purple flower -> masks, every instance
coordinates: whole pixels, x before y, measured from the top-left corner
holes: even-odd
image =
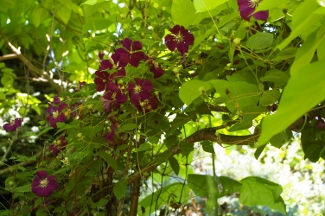
[[[158,105],[158,98],[155,96],[154,96],[149,99],[145,99],[147,100],[140,101],[140,106],[137,107],[139,111],[141,111],[145,113],[147,113],[153,110],[157,109]]]
[[[138,78],[135,78],[135,84],[134,82],[130,82],[127,90],[128,90],[130,97],[132,105],[133,103],[137,108],[140,104],[139,102],[142,100],[146,100],[151,98],[151,91],[153,90],[153,86],[151,82],[147,80]]]
[[[121,104],[125,103],[127,99],[125,95],[125,94],[122,93],[120,89],[116,89],[115,91],[110,91],[106,92],[104,96],[100,99],[103,101],[103,106],[105,110],[105,112],[109,112],[111,109],[112,108],[119,109]]]
[[[108,133],[104,135],[104,137],[107,141],[112,142],[114,141],[115,132],[118,128],[118,122],[115,118],[111,117],[113,118],[110,118],[111,123],[110,128]]]
[[[120,55],[120,61],[121,61],[127,64],[128,63],[135,67],[136,67],[139,65],[140,61],[145,59],[145,55],[144,52],[140,51],[138,51],[142,49],[142,45],[140,41],[132,41],[131,39],[127,38],[125,38],[122,42],[122,44],[124,48],[120,48],[115,51],[116,54]]]
[[[269,12],[267,11],[260,11],[256,13],[253,14],[253,13],[258,5],[261,1],[262,0],[237,0],[237,3],[239,7],[239,11],[242,18],[248,21],[250,21],[250,17],[252,16],[256,19],[258,20],[262,20],[266,21],[268,18]]]
[[[56,123],[59,122],[65,122],[66,118],[66,117],[64,113],[59,113],[59,111],[54,111],[52,114],[47,117],[47,120],[51,126],[55,129],[57,128],[57,127]]]
[[[67,106],[67,104],[61,101],[59,97],[57,96],[55,96],[53,102],[48,104],[50,105],[48,107],[46,110],[47,113],[49,114],[53,114],[55,112],[62,112]]]
[[[78,84],[79,85],[73,88],[74,92],[77,92],[81,90],[81,88],[87,83],[85,81],[81,82],[79,80]]]
[[[165,39],[165,43],[169,50],[173,51],[177,48],[181,55],[184,55],[187,51],[188,53],[189,45],[194,45],[194,38],[193,34],[189,33],[189,31],[182,26],[178,25],[176,25],[169,31],[174,34],[169,34],[163,39]]]
[[[116,82],[116,77],[117,73],[113,73],[98,71],[96,71],[95,74],[97,76],[94,80],[94,81],[97,86],[97,91],[101,91],[105,90],[105,91],[109,89],[115,89],[117,85],[113,82]]]
[[[149,71],[150,70],[152,73],[153,71],[154,77],[155,79],[160,77],[164,74],[164,70],[162,69],[160,64],[157,62],[153,60],[149,61],[148,63],[150,67]]]
[[[61,150],[64,150],[68,142],[67,141],[64,136],[61,136],[58,140],[54,141],[52,145],[49,146],[49,148],[51,152],[54,156],[57,156]]]
[[[112,53],[111,59],[107,60],[104,60],[102,59],[99,69],[100,71],[105,70],[113,70],[113,69],[117,70],[117,76],[120,77],[124,77],[126,74],[124,67],[128,64],[127,63],[120,61],[121,57],[118,53],[114,53],[113,55]]]
[[[38,196],[41,197],[47,197],[49,196],[54,192],[52,191],[57,190],[59,186],[55,176],[53,175],[47,176],[47,172],[43,170],[37,172],[35,177],[33,181],[31,186],[32,188],[32,192]]]
[[[3,125],[3,129],[7,132],[15,131],[17,128],[21,127],[23,119],[21,118],[17,118],[15,119],[9,123],[7,123]]]

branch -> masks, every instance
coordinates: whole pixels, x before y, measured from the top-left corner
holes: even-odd
[[[188,144],[192,145],[196,142],[207,140],[209,141],[216,142],[221,145],[221,144],[238,145],[247,145],[252,144],[256,142],[260,134],[255,134],[243,136],[237,136],[221,134],[216,133],[216,131],[229,126],[229,125],[233,124],[238,121],[232,121],[224,125],[218,126],[220,127],[207,128],[200,130],[194,133],[188,137],[183,140]],[[154,159],[146,166],[141,169],[140,171],[133,174],[129,176],[128,181],[129,184],[132,183],[142,176],[142,173],[146,173],[150,172],[154,170],[161,164],[165,162],[172,156],[181,153],[181,149],[178,145],[174,145],[169,149],[160,154]]]
[[[47,73],[47,72],[42,69],[39,68],[34,65],[23,55],[21,53],[20,49],[17,48],[13,45],[11,43],[2,33],[1,31],[0,34],[5,40],[9,48],[12,52],[12,54],[8,54],[0,57],[0,61],[2,60],[6,60],[16,58],[20,59],[29,69],[30,70],[39,76],[42,77],[48,81],[55,89],[58,93],[61,93],[63,89],[62,88],[59,84],[54,81]]]

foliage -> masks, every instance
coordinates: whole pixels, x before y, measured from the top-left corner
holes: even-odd
[[[40,215],[56,214],[69,215],[122,215],[148,215],[155,212],[161,215],[174,213],[183,214],[190,209],[195,209],[195,204],[188,202],[195,196],[207,197],[206,213],[219,213],[218,199],[239,192],[239,202],[252,207],[262,205],[286,215],[285,204],[281,196],[282,187],[278,184],[256,176],[247,177],[240,180],[225,176],[193,174],[188,166],[193,158],[194,143],[200,143],[204,150],[214,155],[213,142],[223,146],[239,146],[246,145],[256,149],[255,156],[259,157],[268,143],[279,148],[291,140],[293,134],[301,133],[302,149],[306,158],[314,162],[325,157],[324,113],[324,82],[322,78],[325,52],[325,9],[322,1],[310,0],[301,1],[289,0],[280,1],[232,0],[215,1],[209,0],[146,0],[142,1],[68,0],[27,0],[22,2],[2,0],[0,11],[1,25],[0,31],[1,63],[0,111],[4,125],[2,166],[7,166],[0,173],[6,174],[3,194],[11,196],[1,215],[33,214]],[[140,194],[150,187],[153,192],[139,200]],[[169,178],[171,173],[179,178]]]

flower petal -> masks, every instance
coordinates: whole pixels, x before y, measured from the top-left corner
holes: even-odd
[[[267,20],[269,15],[269,11],[260,11],[252,15],[255,19],[259,20],[263,20],[265,21]]]

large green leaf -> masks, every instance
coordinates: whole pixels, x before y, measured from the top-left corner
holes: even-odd
[[[259,7],[257,7],[255,12],[263,10],[269,10],[275,7],[280,7],[290,1],[291,0],[264,0],[257,6]]]
[[[250,37],[247,41],[247,47],[251,49],[263,49],[269,47],[273,42],[273,34],[267,33],[264,32],[264,33],[259,32]]]
[[[212,87],[213,86],[209,83],[211,82],[206,82],[198,80],[190,80],[192,81],[188,81],[183,84],[180,89],[179,94],[181,100],[188,105],[192,103],[195,99],[199,97],[207,91],[211,89]]]
[[[193,0],[194,5],[196,12],[203,12],[211,10],[224,3],[228,1],[229,0],[217,0],[219,1],[213,0]]]
[[[283,92],[277,111],[274,115],[265,117],[262,123],[262,132],[258,142],[257,146],[260,146],[268,142],[272,136],[284,130],[291,124],[311,109],[320,102],[325,99],[325,82],[323,69],[325,68],[325,61],[319,61],[310,64],[304,67],[300,70],[295,73],[289,80],[287,85]]]
[[[113,188],[114,195],[115,195],[117,199],[120,199],[126,195],[127,185],[128,181],[126,180],[121,180],[115,184]]]
[[[275,183],[259,177],[254,177],[250,176],[252,177],[247,177],[241,180],[242,185],[240,193],[239,201],[245,205],[250,206],[255,206],[259,205],[266,206],[274,210],[277,210],[282,213],[286,215],[286,207],[282,198],[280,195],[282,192],[282,186]]]
[[[172,19],[175,24],[178,24],[183,26],[186,27],[197,24],[204,18],[209,16],[209,14],[207,13],[196,13],[196,11],[192,2],[188,0],[173,0],[172,5],[171,11]]]

